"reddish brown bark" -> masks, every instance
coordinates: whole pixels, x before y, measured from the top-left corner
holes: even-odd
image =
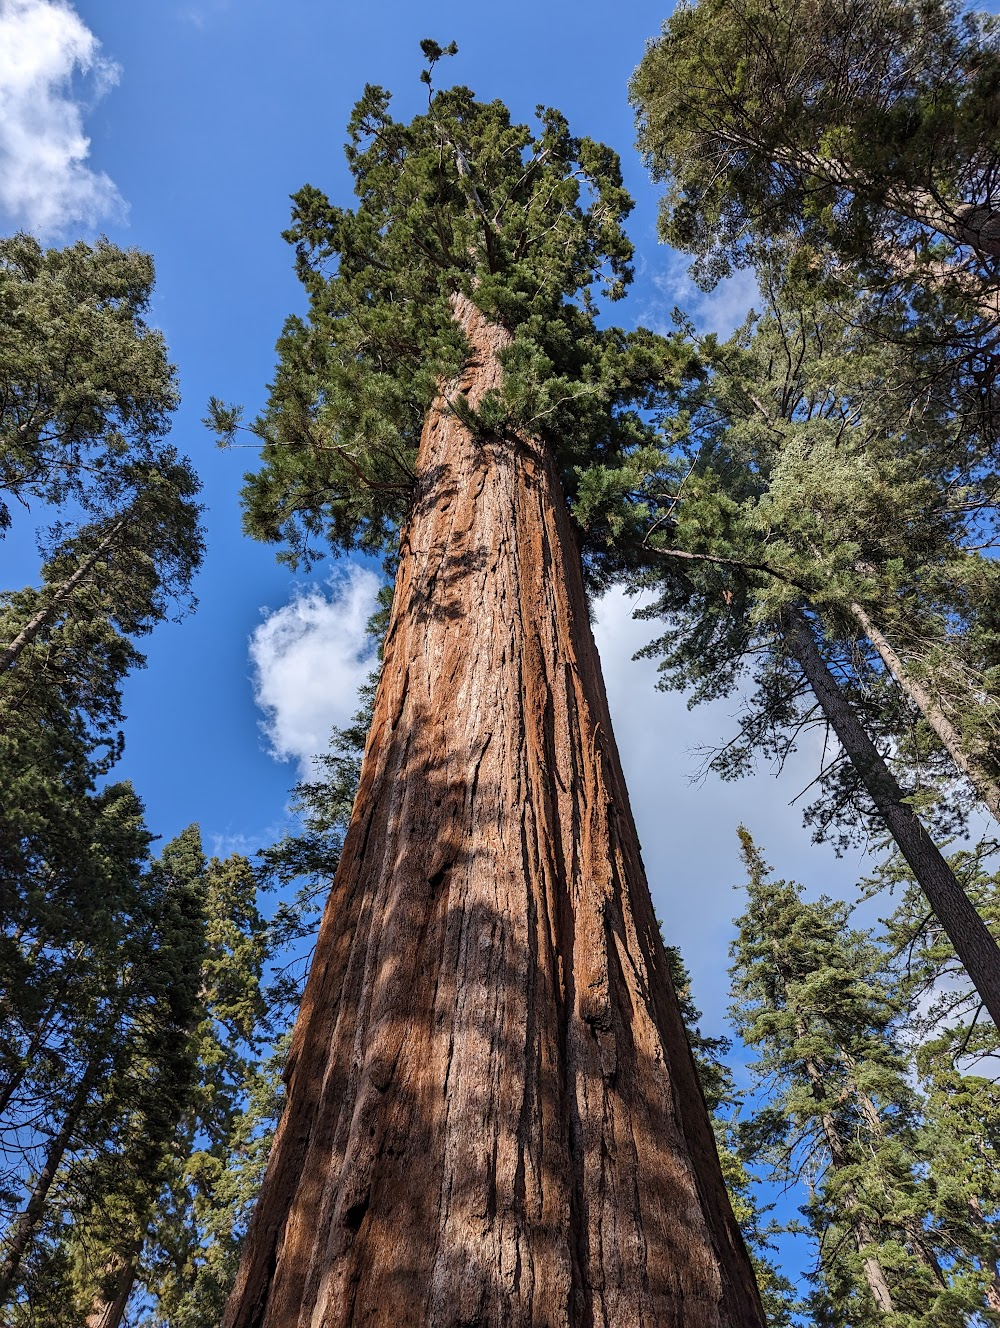
[[[96,1296],[84,1328],[120,1328],[138,1274],[138,1264],[143,1242],[138,1238],[120,1259],[115,1260],[105,1269],[100,1290]]]
[[[420,490],[402,544],[393,609],[358,795],[294,1036],[286,1108],[224,1326],[234,1328],[345,1328],[349,1325],[422,1326],[757,1328],[763,1321],[749,1263],[730,1211],[706,1113],[670,985],[611,730],[573,535],[553,461],[531,438],[474,438],[440,400],[427,417],[419,455]],[[499,380],[503,334],[460,298],[454,305],[472,348],[465,374],[450,389],[476,401]]]

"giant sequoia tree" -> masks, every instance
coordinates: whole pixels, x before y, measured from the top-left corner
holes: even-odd
[[[353,212],[333,206],[312,187],[297,194],[292,231],[310,314],[287,325],[268,409],[254,427],[264,440],[264,468],[248,482],[249,528],[303,553],[323,533],[338,547],[381,551],[397,564],[393,604],[359,790],[293,1038],[286,1107],[224,1324],[229,1328],[359,1324],[760,1325],[759,1299],[731,1211],[646,886],[593,644],[572,507],[590,512],[593,568],[602,534],[631,516],[614,501],[615,473],[651,442],[639,411],[675,366],[667,342],[596,326],[593,289],[605,281],[614,296],[628,279],[629,246],[619,225],[629,206],[612,151],[571,134],[558,112],[542,110],[537,134],[461,87],[429,94],[428,111],[407,124],[392,119],[386,93],[369,87],[352,117],[348,153],[359,202]]]

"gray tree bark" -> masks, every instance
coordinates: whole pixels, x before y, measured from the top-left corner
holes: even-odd
[[[849,605],[852,614],[889,671],[907,696],[924,716],[933,731],[947,751],[956,767],[969,781],[978,796],[996,819],[1000,822],[1000,788],[975,754],[967,750],[961,735],[949,719],[928,688],[909,674],[905,663],[868,613],[858,602]]]
[[[918,817],[839,688],[815,642],[811,625],[800,610],[792,609],[786,614],[785,639],[812,689],[821,708],[865,786],[880,816],[910,867],[994,1022],[1000,1027],[1000,949]]]
[[[68,1148],[76,1131],[90,1094],[96,1083],[103,1060],[102,1055],[96,1054],[88,1064],[67,1107],[59,1128],[50,1141],[44,1161],[24,1210],[12,1225],[0,1269],[0,1308],[7,1305],[16,1286],[23,1260],[44,1216],[46,1201]]]

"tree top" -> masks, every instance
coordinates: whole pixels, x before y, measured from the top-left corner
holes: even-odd
[[[560,111],[539,106],[535,128],[514,122],[502,101],[482,102],[464,85],[430,91],[427,110],[406,123],[393,117],[389,92],[369,84],[352,111],[346,149],[357,201],[351,209],[336,204],[310,184],[293,196],[292,222],[284,237],[295,247],[297,272],[309,296],[308,315],[289,319],[278,345],[279,363],[267,408],[250,429],[264,443],[263,468],[249,477],[245,491],[248,530],[260,538],[289,545],[289,560],[308,559],[319,536],[336,548],[389,552],[413,492],[415,455],[423,420],[442,383],[454,377],[466,354],[464,339],[452,316],[452,298],[460,292],[511,334],[502,393],[482,405],[475,427],[530,430],[552,445],[572,502],[578,497],[587,467],[614,465],[650,437],[642,414],[678,366],[673,344],[652,334],[598,326],[599,294],[616,301],[631,279],[632,248],[622,225],[633,204],[623,186],[618,154],[590,138],[574,136]],[[232,436],[240,417],[215,402],[211,419],[221,434]],[[454,49],[428,40],[421,46],[431,66]]]

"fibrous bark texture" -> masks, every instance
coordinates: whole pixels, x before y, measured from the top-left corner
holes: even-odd
[[[101,1288],[95,1298],[84,1328],[120,1328],[137,1278],[139,1260],[142,1250],[143,1241],[139,1238],[121,1257],[114,1260],[104,1271]]]
[[[510,1328],[758,1328],[763,1322],[748,1260],[731,1214],[706,1113],[668,977],[611,730],[574,539],[554,464],[545,447],[529,438],[476,436],[448,409],[446,392],[427,416],[419,456],[420,489],[402,544],[392,615],[355,808],[292,1042],[287,1104],[224,1328],[345,1328],[356,1325]],[[475,404],[500,378],[505,335],[461,297],[454,308],[471,345],[465,373],[449,390]]]

